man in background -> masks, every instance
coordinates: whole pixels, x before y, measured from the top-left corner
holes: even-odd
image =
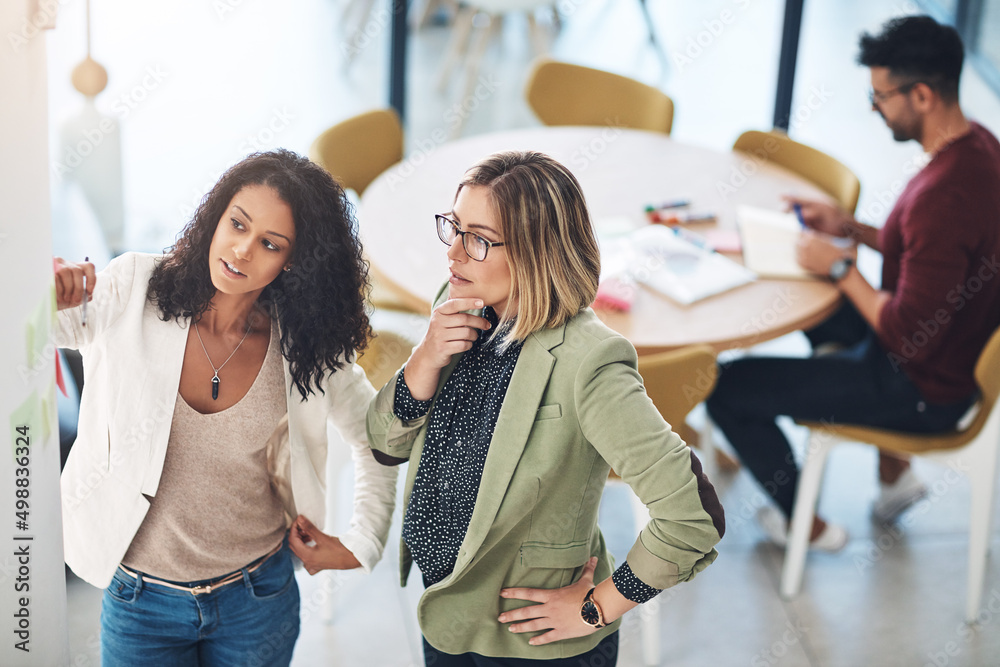
[[[844,308],[806,335],[815,349],[812,358],[742,358],[725,367],[708,405],[709,413],[758,482],[767,490],[777,506],[764,505],[757,518],[772,541],[784,544],[797,490],[798,470],[789,443],[775,421],[778,416],[840,424],[855,424],[916,433],[950,431],[978,397],[973,371],[979,353],[1000,322],[1000,193],[1000,143],[986,128],[966,118],[957,100],[964,48],[957,32],[924,15],[890,19],[878,35],[862,35],[858,63],[870,68],[872,109],[880,114],[897,142],[918,141],[931,159],[909,182],[881,229],[859,222],[847,211],[826,203],[796,199],[807,227],[797,247],[800,265],[830,279],[847,299]],[[889,523],[927,492],[926,486],[913,474],[908,460],[883,452],[879,456],[880,494],[873,507],[874,518]],[[811,547],[835,552],[847,543],[846,530],[816,517],[811,534]],[[881,288],[873,287],[856,268],[857,243],[865,244],[883,255]],[[843,237],[855,241],[845,248]]]

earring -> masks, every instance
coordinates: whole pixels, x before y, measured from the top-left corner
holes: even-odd
[[[290,265],[283,268],[284,271],[287,272],[291,270],[291,266]]]

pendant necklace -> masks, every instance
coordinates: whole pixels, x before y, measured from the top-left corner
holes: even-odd
[[[199,340],[209,362],[214,371],[214,375],[212,379],[212,399],[217,401],[219,392],[220,380],[218,374],[233,356],[246,339],[250,331],[249,323],[243,338],[223,364],[216,368],[214,365],[201,337],[197,321],[194,325]]]

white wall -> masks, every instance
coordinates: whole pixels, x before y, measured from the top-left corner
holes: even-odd
[[[70,665],[66,619],[66,597],[59,498],[59,443],[55,412],[54,349],[48,340],[54,309],[53,301],[49,193],[47,81],[44,30],[38,28],[52,22],[57,0],[3,0],[0,4],[0,138],[0,293],[0,446],[0,665]],[[15,456],[17,427],[25,427],[29,438],[27,474],[16,475],[20,466]],[[27,492],[27,515],[17,516],[16,500]],[[26,639],[27,653],[14,645]],[[15,631],[26,625],[26,633],[19,637]],[[18,486],[15,479],[27,479],[26,486]],[[16,525],[24,518],[26,530]]]

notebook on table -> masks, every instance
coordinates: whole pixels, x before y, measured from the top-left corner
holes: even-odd
[[[745,267],[711,250],[680,237],[664,225],[646,225],[629,234],[602,242],[602,280],[622,275],[661,293],[682,305],[687,305],[713,295],[730,290],[753,281],[756,275]]]
[[[802,228],[794,214],[747,206],[742,206],[737,209],[737,223],[742,241],[744,265],[762,277],[777,278],[811,279],[815,277],[799,265],[796,258],[796,245]]]

